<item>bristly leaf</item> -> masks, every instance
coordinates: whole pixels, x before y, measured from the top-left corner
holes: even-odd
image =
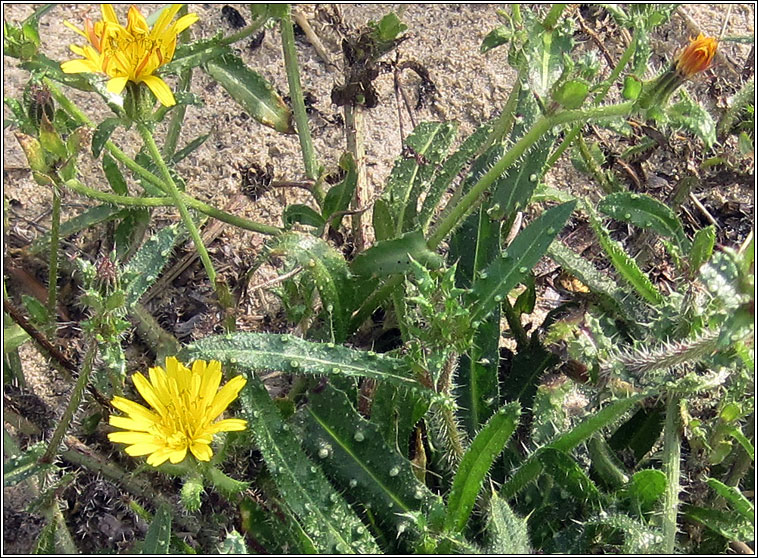
[[[357,171],[354,159],[350,153],[346,153],[340,158],[339,167],[345,171],[345,177],[340,183],[334,186],[327,192],[322,209],[322,216],[324,220],[329,219],[330,226],[334,229],[338,229],[342,220],[343,216],[330,217],[336,213],[346,211],[349,207],[350,203],[353,198],[357,184]]]
[[[121,124],[121,119],[114,117],[103,120],[97,127],[92,135],[92,154],[94,158],[98,158],[108,140],[117,127]]]
[[[308,395],[308,404],[301,409],[299,416],[304,428],[303,445],[314,460],[318,462],[327,475],[337,482],[338,486],[346,487],[346,494],[349,501],[358,503],[373,513],[387,529],[385,534],[389,539],[398,536],[398,527],[403,521],[401,516],[413,512],[428,511],[431,506],[441,504],[438,497],[417,480],[412,471],[410,462],[393,447],[386,443],[377,425],[362,418],[357,412],[343,391],[328,385],[318,393],[311,391]]]
[[[258,74],[252,70],[237,56],[230,54],[226,54],[205,64],[205,71],[212,77],[254,118],[263,124],[283,133],[293,133],[291,112],[271,84]]]
[[[490,508],[488,517],[487,532],[489,542],[486,548],[487,553],[495,555],[532,554],[527,528],[527,522],[512,511],[506,500],[494,493],[490,500]]]
[[[379,354],[356,350],[330,343],[314,343],[286,334],[237,333],[207,337],[187,346],[185,350],[189,360],[202,359],[214,359],[252,371],[275,370],[293,374],[326,375],[373,378],[432,397],[434,392],[420,386],[404,361]]]
[[[23,453],[8,457],[3,464],[3,484],[5,487],[12,486],[29,477],[35,475],[42,473],[56,466],[52,464],[40,464],[38,460],[46,450],[46,444],[43,442],[39,442],[26,449]]]
[[[92,226],[118,217],[118,216],[126,214],[126,210],[110,204],[103,204],[88,209],[79,215],[60,224],[59,238],[65,238]],[[28,252],[32,255],[36,255],[41,253],[48,249],[50,241],[49,233],[35,240]]]
[[[617,192],[607,196],[600,201],[597,207],[599,211],[615,219],[643,228],[649,228],[661,235],[676,240],[682,249],[687,249],[688,242],[686,238],[680,221],[672,209],[648,195],[628,192]]]
[[[472,291],[472,319],[482,319],[491,312],[514,287],[526,277],[528,273],[544,254],[573,211],[576,202],[569,202],[546,211],[520,232],[503,254],[490,265]]]
[[[733,486],[729,486],[714,478],[710,478],[705,481],[712,489],[729,503],[731,507],[747,521],[754,522],[755,518],[755,513],[754,506],[744,495],[739,489]]]
[[[692,279],[696,276],[701,266],[709,260],[713,252],[716,237],[715,228],[712,224],[702,229],[698,230],[695,234],[692,244],[689,256],[689,274]]]
[[[141,553],[150,555],[159,554],[168,554],[171,536],[171,532],[172,516],[171,511],[167,505],[163,504],[158,509],[149,527],[142,545]]]
[[[124,266],[122,274],[123,287],[126,295],[125,303],[128,308],[136,303],[139,299],[158,278],[161,272],[169,261],[174,247],[183,231],[175,224],[164,228],[158,233],[146,241],[129,262]]]
[[[684,504],[681,509],[682,514],[688,519],[702,524],[711,530],[730,540],[751,540],[755,535],[755,531],[754,522],[745,520],[729,511]]]
[[[692,100],[684,90],[680,88],[679,92],[681,99],[679,102],[668,106],[666,113],[670,121],[671,126],[683,128],[692,133],[701,139],[705,145],[706,149],[711,149],[716,142],[716,125],[710,113],[706,110],[697,102]]]
[[[597,508],[601,502],[600,492],[594,483],[589,477],[570,456],[562,451],[547,446],[539,452],[539,460],[546,473],[550,474],[556,483],[570,494],[578,501],[582,503],[587,502],[592,508]]]
[[[288,424],[283,421],[280,414],[261,381],[251,375],[240,396],[243,412],[274,481],[282,497],[282,502],[296,515],[304,530],[315,544],[316,551],[322,553],[379,553],[379,548],[365,527],[337,491],[331,486],[321,470],[304,454],[299,441]]]
[[[652,304],[659,305],[663,303],[665,299],[660,292],[650,280],[640,269],[635,260],[626,253],[619,243],[611,238],[608,232],[597,217],[590,203],[585,203],[584,206],[590,217],[590,223],[604,251],[608,256],[619,275],[632,286],[646,300]]]
[[[335,342],[343,342],[346,336],[347,323],[353,299],[352,292],[353,284],[350,280],[350,274],[343,256],[323,240],[312,235],[290,232],[277,236],[268,247],[268,254],[287,257],[303,268],[304,272],[312,277],[318,290],[324,311],[328,316]]]
[[[496,457],[501,453],[506,443],[517,427],[520,414],[520,404],[513,402],[503,407],[494,414],[477,435],[466,452],[463,456],[456,472],[451,491],[448,497],[445,525],[446,530],[458,532],[462,531],[471,513],[485,478]]]
[[[442,258],[435,252],[429,249],[421,231],[415,230],[404,234],[398,238],[378,242],[373,246],[358,255],[353,261],[350,268],[353,274],[364,277],[386,277],[390,275],[407,273],[412,270],[412,259],[429,268],[436,269],[442,265]]]

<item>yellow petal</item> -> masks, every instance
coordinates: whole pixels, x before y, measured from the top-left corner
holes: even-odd
[[[65,73],[97,73],[99,70],[96,64],[88,60],[72,60],[61,63],[61,70]]]
[[[181,4],[173,4],[173,5],[165,7],[162,11],[151,32],[151,38],[155,40],[161,36],[170,22],[174,17],[181,7]]]
[[[147,432],[154,428],[154,423],[150,421],[136,420],[130,417],[124,417],[111,415],[109,418],[109,424],[114,427],[132,431],[140,431]]]
[[[160,421],[160,416],[140,404],[118,396],[115,396],[111,402],[114,407],[128,414],[133,418],[156,423]]]
[[[240,375],[231,380],[219,390],[214,399],[212,404],[208,410],[208,415],[212,420],[219,416],[237,396],[246,383],[246,379]]]
[[[74,25],[68,21],[64,21],[64,25],[70,29],[74,31],[85,38],[89,40],[89,38],[85,32]]]
[[[212,458],[213,453],[209,445],[204,443],[200,443],[194,442],[190,447],[192,454],[200,461],[208,461]]]
[[[204,365],[204,371],[200,388],[199,396],[206,407],[211,404],[218,390],[222,377],[221,365],[219,361],[211,360],[206,366],[205,361],[197,361],[193,367],[193,371],[198,362]]]
[[[102,4],[101,7],[102,15],[104,21],[118,25],[120,25],[116,14],[114,9],[112,5],[108,4]]]
[[[108,433],[108,438],[111,442],[129,444],[160,444],[161,440],[157,437],[155,435],[144,432],[139,432],[120,431],[116,432]]]
[[[164,446],[160,444],[134,444],[124,449],[126,453],[131,456],[138,456],[150,454],[163,449]]]
[[[173,450],[169,457],[171,463],[176,464],[182,461],[186,456],[187,448],[185,447],[179,450]]]
[[[151,31],[146,20],[137,7],[132,5],[128,12],[126,30],[132,33],[147,34]]]
[[[191,25],[199,20],[199,18],[196,13],[191,13],[183,16],[176,21],[174,25],[174,33],[178,34],[180,33]]]
[[[147,462],[148,464],[156,467],[160,465],[166,461],[173,454],[173,450],[169,448],[162,448],[154,453],[148,457]]]
[[[145,401],[163,416],[166,414],[166,407],[156,394],[152,386],[142,374],[138,372],[132,376],[132,380],[136,388]],[[127,78],[113,78],[108,83],[108,90],[112,92],[121,92],[119,91],[114,91],[110,86],[115,80],[123,80],[121,91],[126,84]]]
[[[145,83],[155,95],[162,105],[167,106],[172,106],[176,104],[176,102],[172,92],[168,85],[160,78],[154,75],[150,75],[142,78],[141,81]]]
[[[247,421],[242,419],[235,419],[225,419],[218,422],[214,423],[207,429],[213,433],[225,431],[241,431],[246,429],[247,425]]]
[[[119,94],[123,91],[128,81],[128,77],[114,77],[107,82],[106,86],[107,90],[112,93]]]

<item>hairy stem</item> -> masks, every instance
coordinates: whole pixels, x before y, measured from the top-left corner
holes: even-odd
[[[161,171],[170,194],[193,241],[211,283],[215,288],[216,282],[216,273],[205,246],[175,183],[163,158],[148,126],[141,122],[136,124],[148,150]]]
[[[679,483],[680,471],[681,447],[679,432],[680,422],[680,399],[676,394],[668,393],[666,403],[666,414],[664,428],[663,471],[666,476],[666,484],[661,521],[664,541],[663,554],[674,554],[677,529],[677,519],[680,487]]]
[[[56,333],[57,313],[57,287],[58,265],[58,257],[60,238],[59,239],[61,208],[61,193],[56,178],[56,182],[53,186],[53,192],[50,241],[48,285],[48,292],[47,303],[48,317],[50,321],[47,334],[50,339],[54,338]]]
[[[318,165],[308,124],[308,117],[305,107],[294,40],[294,34],[290,7],[287,6],[280,20],[281,26],[282,44],[286,71],[293,110],[307,177],[314,180],[318,177]],[[323,196],[317,196],[319,203],[323,202]]]
[[[95,357],[97,353],[97,342],[93,335],[89,340],[87,349],[79,376],[75,385],[68,404],[54,432],[47,449],[40,459],[40,463],[51,463],[58,451],[59,446],[81,402],[85,388],[92,370]]]

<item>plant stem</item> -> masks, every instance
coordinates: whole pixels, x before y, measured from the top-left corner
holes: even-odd
[[[173,206],[174,202],[168,197],[137,197],[123,196],[97,190],[86,186],[76,179],[71,179],[64,184],[72,190],[87,197],[115,205],[121,205],[129,207],[158,207]],[[195,209],[211,217],[243,229],[249,230],[263,234],[272,235],[279,233],[280,229],[276,227],[259,223],[225,212],[198,200],[180,191],[181,197],[189,208]]]
[[[168,160],[174,154],[185,115],[187,106],[184,103],[174,108],[168,127],[163,149],[163,154]],[[181,73],[180,80],[177,91],[185,92],[189,90],[192,76],[192,69],[188,68]],[[190,39],[190,30],[188,28],[180,33],[179,37],[182,43],[187,43]],[[188,7],[185,3],[178,11],[177,16],[182,17],[188,13]]]
[[[288,5],[281,18],[281,26],[282,44],[286,71],[293,110],[304,162],[306,176],[315,181],[318,176],[318,166],[308,125],[308,116],[306,112],[298,67],[297,54],[295,47],[293,26],[291,18],[291,10]],[[320,205],[323,201],[323,197],[316,194]]]
[[[251,35],[263,27],[268,18],[265,17],[261,17],[250,25],[233,34],[226,37],[220,41],[220,45],[229,45],[241,40]]]
[[[169,192],[194,243],[212,286],[216,286],[216,273],[205,246],[201,238],[198,230],[189,213],[182,197],[157,146],[150,130],[144,123],[140,122],[136,124],[149,152],[160,169],[166,184],[169,188]]]
[[[57,180],[53,186],[52,214],[51,219],[49,264],[47,309],[48,311],[49,326],[47,334],[50,339],[54,338],[56,333],[57,313],[57,287],[59,240],[61,209],[61,193]]]
[[[666,414],[664,428],[663,469],[666,476],[666,484],[661,521],[664,541],[663,554],[673,554],[675,546],[677,529],[678,497],[680,489],[679,481],[680,473],[681,446],[679,434],[680,418],[679,397],[672,393],[668,393],[666,403]]]
[[[347,151],[351,153],[356,167],[356,181],[355,194],[350,206],[357,210],[364,206],[368,201],[369,195],[367,189],[367,178],[365,161],[364,120],[363,107],[359,105],[353,106],[349,103],[344,106],[344,116]],[[366,214],[359,213],[352,215],[352,230],[357,252],[363,251],[368,243],[367,234],[368,223]],[[402,220],[397,226],[402,226]]]
[[[601,107],[563,111],[553,115],[544,116],[499,160],[492,167],[460,200],[454,208],[446,207],[443,212],[445,216],[437,226],[427,243],[429,249],[435,249],[439,244],[458,224],[462,219],[480,203],[484,193],[499,177],[543,135],[554,127],[574,122],[584,122],[600,118],[629,115],[634,106],[633,102],[619,104]]]
[[[58,451],[61,442],[81,402],[84,390],[86,386],[93,367],[94,360],[97,352],[97,342],[93,334],[89,340],[87,349],[77,381],[75,385],[68,404],[54,432],[47,449],[39,461],[41,463],[52,463],[54,458]]]

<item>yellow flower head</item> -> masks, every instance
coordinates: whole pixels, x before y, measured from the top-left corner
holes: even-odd
[[[113,93],[120,94],[128,82],[145,83],[165,107],[175,105],[175,99],[168,85],[159,77],[154,75],[157,69],[172,60],[176,46],[177,35],[199,19],[195,13],[188,14],[172,22],[181,5],[175,4],[164,9],[151,30],[145,18],[134,5],[129,8],[126,27],[121,26],[112,5],[102,4],[103,19],[93,24],[89,19],[85,19],[84,30],[79,29],[68,22],[64,23],[89,41],[89,45],[82,47],[71,45],[71,51],[84,58],[61,63],[61,69],[66,73],[103,73],[110,77],[106,88]]]
[[[674,65],[677,71],[682,77],[689,78],[696,74],[705,70],[709,67],[716,52],[718,45],[717,40],[712,37],[706,37],[701,33],[697,38],[690,41],[690,44],[682,50],[680,54],[674,59]]]
[[[125,430],[111,433],[107,436],[112,442],[127,444],[126,453],[132,456],[148,455],[147,463],[156,467],[168,460],[175,464],[185,459],[188,449],[199,461],[209,461],[213,453],[210,446],[214,434],[224,431],[238,431],[246,429],[246,421],[241,419],[226,419],[214,422],[237,396],[247,380],[242,376],[236,376],[219,389],[222,376],[220,362],[196,360],[189,370],[174,357],[167,357],[165,363],[167,368],[155,367],[149,369],[149,381],[139,372],[132,376],[135,387],[152,409],[116,395],[112,401],[112,405],[129,416],[110,416],[109,424]]]

